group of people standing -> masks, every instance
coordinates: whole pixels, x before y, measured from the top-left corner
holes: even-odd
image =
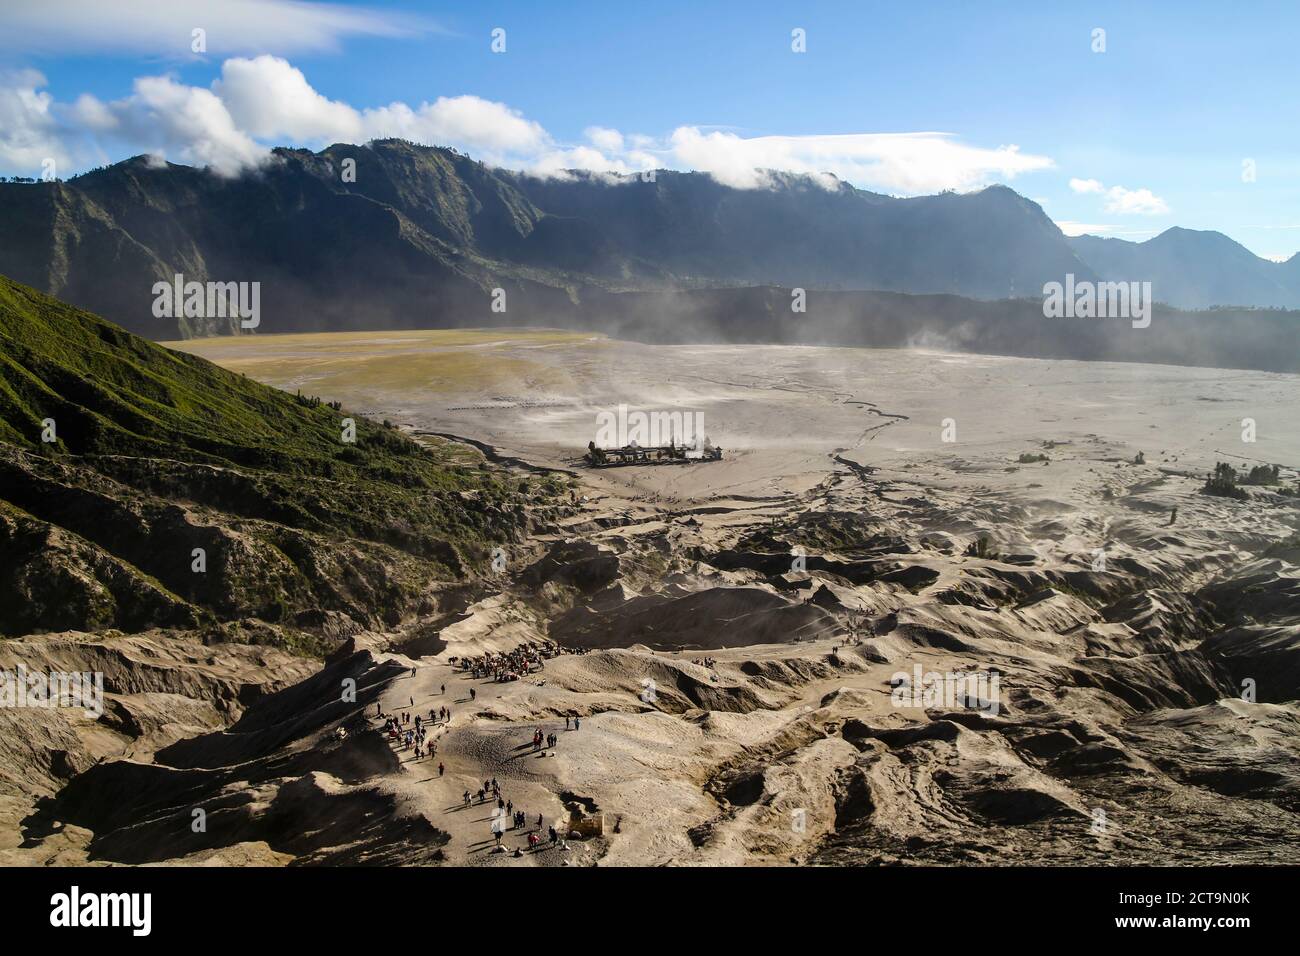
[[[514,680],[534,671],[544,669],[546,660],[559,655],[559,645],[549,641],[538,641],[523,644],[507,652],[487,652],[481,656],[452,659],[452,664],[467,672],[473,677],[479,679],[492,679],[498,682]]]
[[[428,740],[428,725],[417,713],[413,719],[410,712],[405,711],[386,717],[385,730],[391,740],[397,741],[399,752],[414,747],[414,758],[418,760],[426,757],[431,758],[436,755],[436,744]]]
[[[520,674],[544,667],[544,660],[565,652],[552,642],[532,642],[505,653],[489,652],[479,657],[454,659],[450,662],[470,676],[481,679],[514,680]],[[380,704],[376,703],[376,717],[384,719],[384,731],[402,752],[413,747],[415,759],[434,758],[438,747],[430,738],[430,728],[436,723],[449,723],[453,712],[449,706],[430,707],[427,719],[413,713],[414,697],[409,699],[412,710],[385,715]],[[462,805],[466,807],[494,800],[497,806],[491,825],[496,846],[501,847],[507,819],[509,831],[525,829],[529,824],[528,814],[503,796],[500,784],[494,776],[473,793],[467,787],[462,794]],[[541,850],[544,843],[567,850],[567,843],[553,824],[547,827],[543,836],[544,816],[538,813],[534,827],[526,834],[529,851]],[[557,747],[559,735],[537,728],[532,737],[533,751]],[[565,716],[565,729],[580,730],[580,718]],[[438,777],[444,776],[446,769],[444,763],[438,763]],[[447,687],[444,682],[439,688],[440,695],[446,696]],[[417,669],[411,668],[411,676],[415,677]],[[477,697],[471,687],[470,699]],[[518,847],[513,855],[523,855]]]

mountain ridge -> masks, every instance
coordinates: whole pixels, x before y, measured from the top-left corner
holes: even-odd
[[[1269,308],[1300,308],[1300,269],[1288,263],[1300,263],[1297,257],[1280,264],[1257,256],[1223,233],[1213,230],[1195,230],[1174,226],[1143,242],[1089,235],[1070,238],[1069,243],[1105,281],[1130,281],[1137,277],[1151,282],[1156,296],[1167,304],[1184,308],[1207,308],[1217,306],[1251,306]]]
[[[152,287],[158,281],[259,281],[267,322],[258,331],[313,331],[511,324],[570,324],[614,294],[772,286],[822,291],[950,295],[988,302],[1039,295],[1044,283],[1073,274],[1077,281],[1152,281],[1155,299],[1185,310],[1216,305],[1300,309],[1300,257],[1284,265],[1261,260],[1223,235],[1174,228],[1143,244],[1090,236],[1067,239],[1037,203],[1000,184],[969,193],[897,198],[807,176],[773,172],[769,189],[728,188],[706,173],[666,171],[622,178],[579,172],[546,179],[489,166],[455,150],[383,139],[365,145],[335,144],[319,151],[277,147],[274,161],[257,172],[226,179],[206,170],[135,157],[58,183],[0,183],[0,272],[104,316],[156,341],[234,332],[239,324],[226,316],[154,316]]]
[[[1060,272],[1091,275],[1039,207],[1004,187],[973,194],[895,199],[841,185],[829,192],[809,177],[785,176],[774,190],[734,190],[703,174],[658,171],[650,182],[617,182],[578,175],[552,182],[492,168],[452,150],[384,139],[364,146],[337,144],[320,151],[277,148],[276,161],[257,173],[224,179],[204,170],[134,158],[58,183],[0,184],[0,213],[10,225],[0,237],[0,270],[158,340],[235,331],[234,325],[211,317],[158,321],[150,313],[152,284],[179,274],[197,281],[260,280],[280,332],[358,327],[349,300],[367,302],[369,327],[409,326],[416,311],[428,317],[414,324],[467,324],[455,314],[486,313],[492,289],[504,289],[512,305],[539,315],[561,312],[585,292],[764,284],[962,294],[990,298],[1029,288]],[[926,234],[944,236],[929,257],[911,254]]]

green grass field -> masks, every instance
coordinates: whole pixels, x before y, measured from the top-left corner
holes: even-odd
[[[456,329],[389,332],[349,332],[219,337],[164,343],[167,347],[204,357],[226,368],[280,388],[307,392],[325,397],[371,390],[414,392],[454,392],[487,388],[515,392],[561,390],[572,385],[568,372],[546,360],[548,349],[568,349],[587,343],[599,349],[606,339],[590,333],[529,329]]]

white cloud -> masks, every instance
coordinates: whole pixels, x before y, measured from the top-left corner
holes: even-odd
[[[252,59],[234,58],[223,63],[221,78],[213,83],[213,91],[227,106],[233,118],[245,130],[258,138],[317,143],[360,142],[395,136],[423,143],[458,146],[498,159],[539,154],[550,145],[545,130],[506,105],[469,95],[442,98],[413,107],[401,102],[363,110],[324,97],[310,85],[302,72],[283,59],[265,54]]]
[[[0,50],[11,49],[25,54],[132,53],[168,60],[192,58],[192,31],[199,27],[206,32],[207,53],[218,56],[266,51],[282,54],[336,50],[343,38],[358,36],[398,37],[440,31],[434,23],[421,17],[340,4],[283,0],[132,0],[123,3],[104,0],[41,0],[37,3],[6,3],[0,6]]]
[[[1106,211],[1127,214],[1155,215],[1168,213],[1169,209],[1165,201],[1147,189],[1129,190],[1123,187],[1117,186],[1110,188],[1106,194],[1107,198],[1105,206]]]
[[[211,89],[183,85],[170,76],[137,78],[132,96],[105,104],[89,94],[62,108],[34,88],[45,82],[38,74],[27,74],[0,88],[0,108],[11,102],[22,105],[22,123],[11,121],[0,134],[0,165],[28,167],[30,158],[2,145],[21,129],[42,130],[44,137],[30,153],[48,156],[59,134],[72,142],[90,137],[95,143],[94,155],[104,155],[104,144],[118,144],[133,153],[144,152],[212,168],[225,176],[266,162],[270,144],[289,142],[316,145],[398,137],[418,142],[461,147],[493,163],[557,165],[556,148],[543,128],[506,105],[471,96],[445,97],[414,107],[401,103],[360,111],[347,104],[327,99],[312,88],[301,71],[282,59],[266,55],[254,59],[228,59]],[[574,165],[604,170],[618,167],[590,148],[572,152]],[[56,123],[51,113],[60,113],[64,123]]]
[[[685,166],[710,173],[719,181],[737,188],[759,188],[770,184],[767,169],[809,174],[827,188],[836,188],[835,178],[896,193],[911,194],[931,193],[947,189],[972,189],[998,178],[1012,179],[1019,174],[1052,167],[1048,157],[1020,153],[1018,146],[978,147],[960,143],[952,134],[933,132],[858,134],[816,136],[772,136],[744,138],[730,132],[703,132],[697,127],[679,127],[669,139],[673,156]]]
[[[618,130],[594,126],[586,129],[583,133],[595,147],[606,152],[618,153],[623,151],[625,147],[624,137]]]
[[[171,78],[163,76],[136,79],[132,98],[108,105],[108,109],[117,114],[120,129],[131,139],[146,144],[149,152],[176,157],[189,164],[207,166],[222,175],[232,175],[263,162],[270,152],[238,128],[222,100],[209,90],[182,85]]]
[[[210,88],[186,86],[171,76],[138,77],[131,96],[107,103],[87,94],[61,106],[40,90],[45,78],[29,71],[0,86],[0,129],[0,164],[29,166],[32,155],[48,155],[60,142],[84,160],[144,152],[233,174],[266,162],[272,145],[324,145],[396,137],[421,143],[458,147],[491,165],[520,169],[541,176],[559,176],[571,169],[622,175],[657,168],[684,168],[704,171],[724,183],[741,189],[769,186],[773,170],[807,175],[827,189],[838,189],[844,182],[906,195],[972,188],[1053,165],[1049,158],[1022,153],[1017,146],[986,148],[964,144],[951,134],[933,132],[744,138],[731,131],[678,127],[666,141],[594,125],[583,132],[587,143],[558,143],[540,124],[507,105],[471,95],[445,96],[415,105],[399,102],[363,109],[325,97],[313,88],[302,72],[282,57],[228,58]]]
[[[67,114],[73,125],[81,127],[92,133],[105,133],[117,129],[119,125],[118,119],[110,108],[92,95],[82,94],[74,103]]]
[[[590,172],[612,174],[623,176],[630,174],[634,170],[621,160],[608,157],[599,150],[586,146],[579,146],[568,149],[553,149],[539,157],[526,170],[536,176],[544,177],[561,177],[571,170],[584,170]]]
[[[53,97],[39,89],[46,85],[46,78],[34,69],[0,75],[0,167],[12,170],[14,174],[35,178],[41,174],[44,161],[52,158],[59,165],[67,161],[67,153],[60,140],[57,119],[52,113]]]
[[[386,107],[363,111],[364,138],[400,137],[431,144],[464,146],[470,150],[486,154],[485,158],[501,161],[508,157],[533,154],[549,146],[550,138],[542,126],[504,104],[469,95],[440,97],[432,103],[424,103],[413,109],[404,103],[394,103]]]
[[[283,59],[263,54],[253,59],[235,58],[226,60],[222,66],[221,78],[213,83],[212,90],[225,104],[235,122],[250,135],[263,138],[288,137],[297,140],[354,141],[362,135],[362,126],[358,112],[346,104],[329,100],[311,87],[302,72]]]
[[[1108,224],[1095,224],[1079,222],[1068,220],[1061,220],[1054,222],[1067,237],[1074,237],[1087,234],[1094,235],[1104,235],[1115,231],[1117,226]]]
[[[132,96],[106,103],[84,93],[72,106],[61,110],[68,139],[91,136],[94,152],[102,156],[104,143],[121,143],[132,152],[179,160],[187,164],[210,167],[220,175],[232,176],[266,161],[271,152],[238,127],[222,100],[210,90],[183,85],[170,76],[140,77],[134,83]]]
[[[1125,214],[1154,215],[1169,213],[1168,203],[1147,189],[1130,190],[1121,186],[1113,186],[1108,189],[1101,181],[1094,179],[1071,178],[1068,183],[1072,191],[1081,194],[1104,194],[1106,198],[1104,206],[1106,212]]]

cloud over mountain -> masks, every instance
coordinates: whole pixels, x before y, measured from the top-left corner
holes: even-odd
[[[84,93],[71,104],[60,104],[44,91],[45,78],[34,70],[12,74],[0,81],[0,118],[9,120],[0,134],[0,168],[28,174],[46,157],[56,157],[64,174],[125,154],[148,153],[232,175],[268,161],[271,144],[287,142],[315,147],[337,142],[360,143],[391,137],[460,148],[490,164],[553,178],[571,169],[620,174],[659,168],[699,170],[723,184],[743,189],[770,187],[772,171],[813,175],[828,190],[843,182],[896,194],[917,195],[949,189],[968,190],[1053,166],[1051,158],[1022,152],[1017,145],[985,147],[965,143],[949,132],[908,132],[748,137],[684,124],[662,138],[590,125],[582,142],[561,142],[537,122],[508,105],[469,94],[444,95],[414,104],[399,101],[364,109],[320,94],[299,69],[280,56],[229,57],[210,87],[187,86],[170,74],[136,78],[130,96],[108,102]]]

